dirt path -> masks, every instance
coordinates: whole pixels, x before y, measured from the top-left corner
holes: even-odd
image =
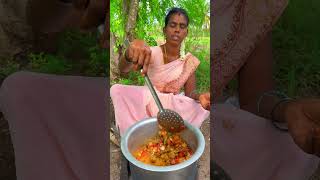
[[[16,180],[15,170],[14,159],[14,153],[10,135],[9,131],[9,127],[7,122],[2,116],[1,111],[0,114],[0,179],[3,180]]]

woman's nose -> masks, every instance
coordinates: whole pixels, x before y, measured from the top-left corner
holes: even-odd
[[[180,30],[181,30],[179,26],[176,26],[175,28],[175,32],[180,32]]]

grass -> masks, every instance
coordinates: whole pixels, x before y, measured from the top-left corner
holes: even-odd
[[[291,0],[282,17],[280,18],[273,31],[273,41],[275,64],[275,78],[280,91],[286,92],[290,96],[294,97],[311,96],[320,96],[320,33],[320,25],[318,22],[320,11],[320,1],[314,0],[307,1]]]
[[[197,69],[196,71],[197,89],[200,92],[208,92],[210,89],[210,51],[209,53],[210,47],[210,37],[197,37],[186,42],[186,51],[191,53],[200,60],[200,64]]]
[[[52,54],[44,52],[37,53],[31,52],[28,53],[26,59],[26,63],[22,64],[21,62],[11,59],[4,60],[3,62],[0,62],[0,82],[6,77],[11,74],[17,71],[21,70],[25,70],[50,74],[69,75],[96,76],[104,77],[108,75],[107,71],[109,63],[107,63],[109,58],[109,51],[100,48],[97,42],[97,35],[95,32],[89,33],[81,33],[77,31],[66,31],[60,34],[58,45],[57,53]]]
[[[285,93],[291,97],[299,97],[320,96],[320,33],[320,25],[318,22],[320,11],[320,1],[315,0],[307,1],[291,0],[288,6],[276,24],[272,31],[273,51],[273,55],[275,63],[274,76],[277,85],[277,89]],[[236,91],[238,82],[234,78],[228,85],[228,91],[232,94]]]

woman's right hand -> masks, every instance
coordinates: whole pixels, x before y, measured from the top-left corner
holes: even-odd
[[[125,58],[129,61],[130,61],[134,64],[133,68],[135,69],[133,70],[139,70],[142,66],[143,70],[142,73],[145,74],[146,74],[150,63],[151,55],[151,50],[149,46],[142,40],[133,40],[135,41],[131,42],[128,48],[125,53]]]
[[[300,99],[285,104],[284,111],[284,118],[288,125],[289,131],[294,141],[301,149],[310,154],[314,154],[320,157],[320,110],[319,112],[320,106],[320,99]]]

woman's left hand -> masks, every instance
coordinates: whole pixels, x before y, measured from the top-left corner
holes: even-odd
[[[210,93],[203,93],[199,95],[199,99],[200,103],[204,109],[209,110],[210,110]]]
[[[284,113],[284,118],[288,124],[289,131],[295,142],[301,149],[307,153],[316,155],[320,158],[320,99],[302,99],[287,103]]]

